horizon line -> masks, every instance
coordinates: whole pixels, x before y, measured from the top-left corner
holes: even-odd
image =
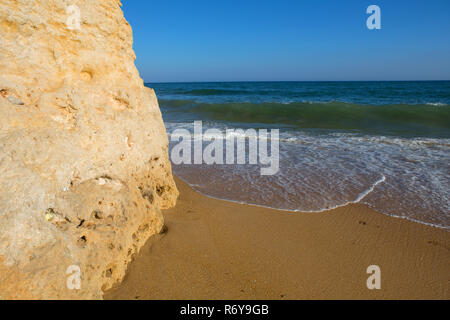
[[[144,84],[151,83],[155,84],[182,83],[258,83],[281,82],[449,82],[450,79],[446,80],[233,80],[227,81],[229,80],[211,81],[144,81]]]

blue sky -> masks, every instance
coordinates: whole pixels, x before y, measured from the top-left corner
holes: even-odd
[[[450,0],[342,0],[269,0],[190,0],[122,0],[125,16],[132,26],[134,34],[134,47],[137,57],[136,64],[145,82],[230,81],[290,81],[353,80],[450,80]],[[374,3],[381,8],[381,30],[369,30],[366,26],[366,8]]]

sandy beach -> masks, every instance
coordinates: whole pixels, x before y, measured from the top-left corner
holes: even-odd
[[[450,235],[448,231],[401,219],[390,217],[376,212],[362,205],[352,205],[321,213],[292,213],[212,199],[198,193],[180,179],[175,179],[181,195],[176,207],[165,211],[166,233],[152,237],[134,258],[122,283],[105,294],[105,299],[450,299],[449,283],[450,277]],[[369,276],[366,272],[369,265],[379,265],[381,270],[381,290],[369,290],[365,284]]]

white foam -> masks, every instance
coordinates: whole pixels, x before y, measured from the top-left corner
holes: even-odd
[[[381,178],[377,181],[368,189],[359,195],[358,198],[352,203],[358,203],[362,200],[368,195],[372,192],[373,192],[375,188],[377,185],[386,181],[386,178],[383,174],[382,178]]]
[[[202,167],[197,170],[213,175],[215,181],[188,178],[191,182],[196,183],[195,189],[217,199],[292,212],[322,212],[356,203],[362,203],[381,213],[450,230],[450,221],[448,179],[448,157],[450,149],[450,139],[445,138],[373,136],[358,133],[338,132],[318,134],[314,132],[284,130],[280,134],[280,173],[268,180],[260,178],[256,167]],[[245,189],[241,194],[232,191],[223,199],[224,190],[213,186],[218,181],[229,184],[233,190],[235,177],[245,184],[238,186]],[[192,123],[172,123],[167,125],[170,133],[170,128],[183,127],[192,132]],[[216,125],[224,134],[228,128],[225,123]],[[235,132],[227,135],[225,139],[232,139],[242,135]],[[178,176],[183,176],[183,172],[187,168],[179,168]],[[215,176],[215,170],[219,170],[219,176]],[[190,139],[201,139],[200,135]],[[190,172],[195,175],[194,169],[190,168]],[[204,125],[205,129],[213,124]],[[382,188],[378,187],[385,182]]]

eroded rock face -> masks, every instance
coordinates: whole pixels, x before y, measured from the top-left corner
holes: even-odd
[[[123,277],[128,263],[148,237],[163,230],[163,218],[159,209],[174,206],[178,193],[173,181],[168,156],[168,141],[154,90],[145,88],[134,64],[135,57],[132,47],[132,29],[123,17],[119,0],[1,0],[0,5],[0,299],[23,298],[102,298],[102,291],[109,288]],[[70,5],[76,5],[80,14],[79,28],[68,28]],[[79,267],[81,279],[80,289],[69,290],[77,285],[66,272],[70,266]]]

